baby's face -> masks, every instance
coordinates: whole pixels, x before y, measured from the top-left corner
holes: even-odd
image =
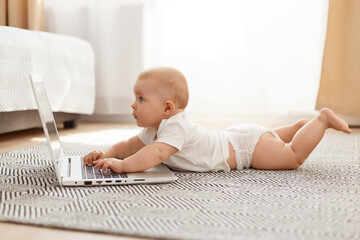
[[[138,79],[134,86],[135,101],[131,106],[133,109],[133,115],[136,120],[138,126],[143,127],[154,127],[158,129],[160,123],[164,116],[164,112],[165,108],[163,99],[154,81],[150,79]]]

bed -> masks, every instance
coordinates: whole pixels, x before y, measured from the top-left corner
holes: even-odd
[[[44,32],[33,31],[10,27],[0,26],[0,134],[3,133],[41,126],[40,120],[38,116],[37,109],[30,82],[29,73],[34,72],[42,74],[52,110],[53,110],[57,123],[64,123],[64,127],[74,127],[81,114],[93,114],[95,105],[95,59],[94,52],[91,46],[87,41],[77,38],[69,36]]]

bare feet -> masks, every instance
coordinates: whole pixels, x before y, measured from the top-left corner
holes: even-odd
[[[336,115],[331,109],[327,108],[324,108],[320,110],[320,116],[323,116],[327,121],[329,129],[330,128],[350,134],[352,131],[349,127],[347,123],[345,121],[338,117]]]

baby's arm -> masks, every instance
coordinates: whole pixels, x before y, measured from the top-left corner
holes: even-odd
[[[109,153],[107,155],[106,153],[106,158],[111,158],[124,159],[134,154],[139,151],[139,150],[145,146],[138,136],[135,136],[125,141],[122,141],[110,147],[110,148],[104,151]]]
[[[96,150],[84,156],[84,163],[87,164],[92,164],[94,161],[106,158],[112,158],[123,159],[134,154],[135,153],[145,146],[139,138],[138,136],[135,136],[129,139],[115,144],[104,151]]]
[[[158,142],[147,146],[140,149],[139,151],[123,160],[113,159],[103,159],[95,161],[95,168],[100,168],[104,170],[111,169],[116,172],[120,173],[129,172],[138,172],[146,170],[151,168],[161,163],[167,159],[176,152],[179,150],[165,143]]]

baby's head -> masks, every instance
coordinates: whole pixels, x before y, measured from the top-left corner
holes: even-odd
[[[151,83],[152,87],[151,91],[157,92],[162,101],[169,100],[173,102],[177,109],[184,110],[188,104],[189,96],[189,92],[187,82],[185,76],[179,71],[173,68],[167,67],[157,67],[146,70],[142,72],[138,75],[137,82],[146,81]]]
[[[164,67],[159,67],[157,68],[151,68],[140,73],[134,86],[135,101],[131,106],[133,109],[133,115],[137,122],[137,125],[143,127],[154,127],[157,129],[162,120],[170,118],[179,112],[184,111],[188,103],[189,93],[186,80],[183,74],[176,69]]]

